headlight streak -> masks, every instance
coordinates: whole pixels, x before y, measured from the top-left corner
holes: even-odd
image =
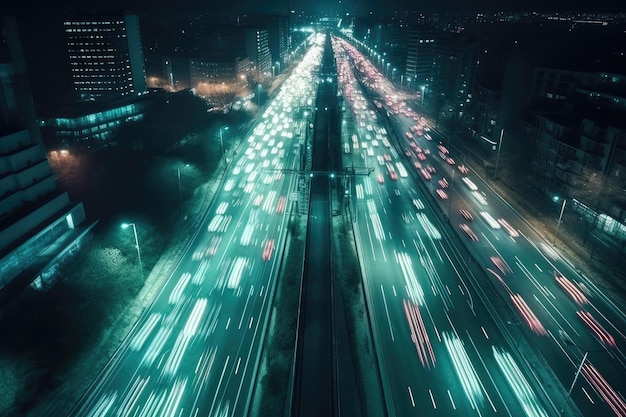
[[[431,239],[440,240],[442,236],[438,230],[430,221],[424,213],[418,212],[416,216],[422,227],[426,233]]]
[[[182,275],[170,294],[168,301],[169,304],[175,304],[179,302],[185,289],[191,278],[191,274],[187,272]]]
[[[444,284],[441,279],[431,258],[422,241],[420,243],[423,250],[420,251],[416,244],[416,250],[420,260],[420,262],[427,274],[431,283],[433,294],[437,295],[436,287],[446,310],[448,312],[453,304],[450,295],[446,289]],[[442,262],[441,255],[439,257]]]
[[[199,265],[198,268],[194,274],[192,279],[192,283],[195,285],[199,285],[203,283],[205,276],[206,272],[208,269],[209,265],[209,261],[205,260],[202,260]]]
[[[511,294],[510,296],[515,306],[520,313],[522,317],[527,323],[533,332],[538,335],[543,336],[547,335],[545,328],[527,304],[520,294]]]
[[[207,318],[203,321],[202,325],[201,330],[198,334],[204,334],[204,340],[206,341],[210,335],[214,332],[217,326],[222,305],[221,303],[217,304],[213,304],[210,309],[207,315]]]
[[[626,404],[620,394],[613,389],[613,388],[592,364],[586,363],[583,367],[582,371],[585,377],[590,384],[618,417],[622,417],[626,416]]]
[[[399,253],[394,251],[396,259],[400,266],[405,282],[406,289],[410,299],[415,305],[421,306],[425,304],[424,292],[414,271],[411,258],[404,252]]]
[[[161,327],[158,331],[146,351],[140,365],[141,366],[149,367],[152,366],[157,357],[160,355],[163,348],[166,342],[169,338],[173,330],[169,327]]]
[[[385,234],[379,215],[378,216],[376,205],[373,199],[367,199],[367,205],[369,214],[373,227],[375,236],[379,241],[386,240]]]
[[[196,335],[199,324],[207,305],[207,299],[203,298],[197,300],[182,331],[178,336],[167,360],[163,368],[163,374],[172,376],[176,374],[180,365],[183,356],[190,342],[192,337]]]
[[[357,183],[355,187],[357,199],[363,199],[364,197],[363,185]]]
[[[237,289],[240,285],[241,278],[243,274],[244,268],[248,265],[247,258],[241,257],[237,257],[234,262],[231,270],[229,276],[226,287],[229,289]]]
[[[371,196],[373,193],[373,189],[371,181],[372,180],[368,177],[366,177],[362,179],[365,187],[365,191],[367,196]]]
[[[277,194],[275,190],[271,190],[266,197],[262,207],[264,211],[269,212],[271,212],[274,207],[274,198],[275,200]]]
[[[443,332],[443,340],[445,345],[452,360],[456,372],[467,398],[473,409],[478,410],[479,406],[482,406],[484,402],[484,394],[479,379],[463,345],[459,338],[455,335]]]
[[[152,313],[146,321],[142,327],[132,339],[130,345],[131,350],[136,351],[140,350],[150,334],[154,329],[161,318],[161,314],[157,313]]]
[[[577,287],[568,279],[559,273],[555,273],[555,279],[564,291],[573,299],[575,303],[581,306],[588,304],[589,302],[587,298],[578,287]]]
[[[117,416],[122,417],[130,416],[133,409],[139,397],[150,380],[150,375],[145,379],[138,376],[133,384],[128,391],[125,397],[122,399],[117,412]]]
[[[606,345],[604,346],[616,347],[616,343],[613,337],[595,318],[591,313],[586,311],[578,310],[577,314],[582,321],[590,328],[602,344]]]
[[[434,368],[436,364],[435,354],[427,332],[418,306],[406,300],[403,300],[404,309],[411,333],[411,338],[416,348],[420,361],[424,367]]]
[[[539,402],[534,392],[515,362],[509,353],[494,346],[492,348],[495,359],[523,409],[525,413],[528,417],[548,417],[548,415]]]
[[[174,383],[168,397],[163,409],[160,410],[160,416],[165,417],[175,417],[179,412],[179,406],[180,402],[185,390],[187,381],[186,379],[177,379]]]
[[[115,402],[117,398],[117,392],[113,392],[115,393],[105,395],[101,397],[94,407],[87,415],[87,417],[97,417],[106,416],[111,408]]]

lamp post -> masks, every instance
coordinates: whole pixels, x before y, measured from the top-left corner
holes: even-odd
[[[219,129],[220,137],[220,142],[222,157],[226,156],[225,155],[225,152],[223,142],[223,130],[228,130],[229,128],[227,125],[226,127],[222,127]]]
[[[178,188],[179,190],[179,202],[181,215],[182,217],[184,213],[183,206],[182,190],[181,181],[181,166],[178,166],[177,169]],[[184,167],[188,167],[190,165],[185,163]]]
[[[222,157],[224,158],[225,168],[225,172],[226,170],[226,165],[227,167],[226,160],[225,149],[223,143],[223,130],[228,130],[229,128],[227,125],[226,127],[222,127],[219,129],[220,137],[220,142]]]
[[[502,127],[501,131],[498,146],[497,154],[496,158],[496,162],[494,172],[494,179],[497,179],[497,172],[499,161],[500,154],[502,141],[503,139],[504,130]]]
[[[602,350],[588,350],[581,347],[576,344],[566,332],[560,329],[559,331],[559,335],[561,339],[565,344],[576,347],[581,351],[585,352],[576,372],[572,383],[569,389],[561,410],[559,412],[559,417],[561,417],[570,399],[571,394],[579,376],[587,358],[589,353],[594,352],[606,352]]]
[[[136,246],[138,257],[139,266],[142,279],[143,279],[143,269],[140,250],[137,232],[135,223],[122,223],[121,227],[124,229],[128,228],[128,227],[132,226],[133,229]]]
[[[562,204],[558,220],[556,229],[555,230],[553,241],[552,245],[554,246],[555,245],[557,236],[562,219],[562,216],[566,205],[566,201],[567,201],[564,197],[563,202],[563,204]],[[558,201],[558,197],[557,197],[555,201]]]
[[[424,99],[425,85],[421,85],[420,87],[421,91],[421,104],[422,110],[423,112],[424,104]]]

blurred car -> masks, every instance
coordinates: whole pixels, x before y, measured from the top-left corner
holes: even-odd
[[[377,176],[377,182],[380,184],[384,183],[384,176],[380,173],[378,173]]]
[[[435,191],[438,196],[441,200],[446,200],[448,197],[447,193],[441,189],[438,189]]]
[[[220,242],[221,244],[222,237],[220,236],[213,236],[207,248],[206,253],[207,256],[214,256],[217,252]]]
[[[459,226],[464,233],[473,241],[478,241],[478,237],[477,236],[470,227],[466,224],[460,224]]]
[[[431,179],[431,175],[430,174],[427,170],[422,168],[420,171],[420,173],[425,180],[429,180]]]
[[[404,152],[407,157],[411,157],[412,155],[412,154],[411,150],[407,148],[407,149],[404,150]]]
[[[443,178],[438,181],[438,182],[441,188],[446,188],[450,185],[449,184],[446,178]]]
[[[436,171],[436,169],[431,165],[427,165],[426,170],[427,168],[427,170],[430,174],[434,174]]]
[[[418,159],[422,161],[424,161],[426,158],[425,154],[420,152],[420,153],[417,154]]]
[[[278,201],[276,208],[276,213],[283,213],[285,209],[286,203],[286,197],[282,196],[281,196]]]
[[[517,237],[519,236],[519,232],[515,229],[505,220],[503,218],[499,218],[497,221],[507,232],[511,237]]]
[[[490,258],[491,262],[495,265],[497,269],[505,275],[509,275],[513,272],[509,265],[500,257],[498,256],[493,256],[491,257]]]
[[[425,208],[424,204],[423,203],[420,199],[413,199],[412,202],[416,209],[420,210]]]
[[[390,170],[392,171],[389,171],[390,176],[393,181],[394,179],[394,181],[398,179],[398,176],[396,171],[394,170]]]
[[[422,164],[418,161],[414,161],[413,165],[414,165],[415,168],[420,169],[422,168]]]
[[[469,170],[464,164],[458,166],[458,169],[461,173],[466,174],[470,171]]]
[[[454,165],[455,163],[455,162],[451,157],[447,157],[446,160],[446,162],[450,165]]]
[[[391,162],[391,156],[388,154],[384,154],[383,156],[384,160],[389,162],[390,160]]]
[[[460,209],[459,211],[462,216],[468,221],[473,221],[473,216],[468,210],[464,209]]]
[[[262,257],[262,259],[266,261],[270,259],[272,255],[274,247],[274,239],[269,239],[271,240],[267,240],[264,246]]]

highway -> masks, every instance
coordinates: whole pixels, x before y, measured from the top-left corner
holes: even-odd
[[[382,348],[382,365],[386,374],[392,415],[406,415],[415,404],[423,411],[426,403],[432,404],[431,414],[453,415],[453,409],[461,415],[502,413],[519,416],[519,406],[525,403],[515,399],[508,379],[503,382],[502,362],[496,351],[511,351],[511,340],[503,341],[478,296],[474,294],[463,265],[478,262],[485,276],[474,278],[483,293],[505,301],[516,320],[508,327],[518,327],[531,345],[536,348],[565,389],[544,393],[532,409],[525,409],[525,415],[559,414],[565,403],[565,392],[571,387],[579,366],[581,371],[570,397],[583,415],[626,415],[626,407],[620,391],[624,380],[623,345],[624,314],[612,305],[592,283],[579,275],[547,242],[550,237],[537,235],[506,202],[492,192],[475,174],[462,164],[463,156],[453,149],[447,149],[447,139],[430,129],[424,120],[355,48],[340,42],[350,57],[344,67],[345,94],[352,108],[345,111],[354,121],[354,130],[345,133],[346,164],[366,164],[377,167],[375,177],[356,184],[356,231],[378,339]],[[481,389],[449,390],[469,378],[456,374],[448,339],[452,336],[460,338]],[[456,252],[445,237],[448,233],[471,253],[471,260],[459,262]],[[359,84],[349,77],[356,67],[362,83],[377,100],[373,103],[353,87]],[[389,147],[379,144],[381,131],[388,136]],[[531,388],[539,394],[542,388],[534,384]],[[379,115],[387,115],[390,123],[382,121]]]
[[[462,161],[464,157],[410,108],[410,97],[402,97],[352,45],[333,37],[340,91],[346,99],[342,127],[343,167],[374,169],[371,176],[356,176],[351,184],[351,214],[389,415],[467,416],[472,415],[544,416],[561,414],[570,385],[572,410],[565,408],[568,415],[626,416],[626,405],[623,399],[625,329],[624,316],[590,281],[580,275],[548,243],[549,237],[538,235]],[[319,37],[269,104],[262,111],[228,168],[223,183],[187,250],[163,288],[99,378],[73,412],[71,416],[247,416],[278,272],[281,264],[290,212],[289,195],[295,188],[302,139],[310,130],[307,111],[314,108],[324,36]],[[542,386],[523,364],[517,348],[533,345],[558,380],[558,387]]]
[[[253,390],[276,279],[283,253],[289,212],[288,195],[294,188],[295,176],[284,172],[299,169],[300,143],[308,130],[307,109],[315,106],[316,79],[322,48],[318,38],[276,96],[262,111],[254,127],[238,150],[236,159],[229,164],[223,183],[202,223],[190,242],[187,251],[153,303],[93,386],[73,412],[73,416],[247,416]]]

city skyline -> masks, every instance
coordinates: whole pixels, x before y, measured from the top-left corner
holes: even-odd
[[[252,0],[244,0],[232,3],[222,2],[209,4],[199,0],[187,0],[179,2],[174,9],[169,5],[154,4],[145,0],[114,0],[106,2],[85,4],[77,0],[55,0],[44,5],[38,4],[34,5],[28,2],[16,2],[3,7],[3,14],[45,13],[66,10],[107,12],[108,11],[129,10],[141,13],[160,13],[175,14],[198,13],[232,14],[265,12],[266,13],[302,13],[324,15],[353,15],[358,16],[391,14],[395,12],[412,11],[427,13],[461,13],[502,11],[521,12],[625,12],[626,8],[623,4],[610,0],[602,0],[591,2],[584,0],[551,0],[547,1],[531,0],[523,2],[515,1],[476,0],[469,2],[458,0],[444,0],[436,2],[414,2],[407,0],[294,0],[275,0],[259,2]]]

